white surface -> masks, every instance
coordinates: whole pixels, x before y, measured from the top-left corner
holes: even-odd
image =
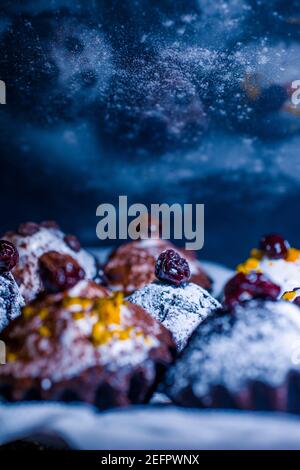
[[[144,308],[151,316],[160,322],[171,332],[178,351],[182,351],[193,332],[204,320],[221,306],[210,294],[198,285],[190,282],[182,286],[167,285],[160,282],[154,282],[142,287],[129,296],[128,300],[133,303]]]
[[[200,449],[300,449],[300,421],[299,417],[280,414],[230,412],[222,411],[204,411],[178,408],[174,406],[156,407],[151,406],[137,407],[103,413],[97,413],[90,407],[84,405],[72,406],[53,404],[39,404],[27,405],[18,405],[0,406],[0,444],[34,434],[49,435],[55,435],[64,439],[71,447],[85,450],[116,449]]]

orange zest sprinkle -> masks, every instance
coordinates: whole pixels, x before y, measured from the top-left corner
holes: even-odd
[[[41,326],[39,329],[39,332],[41,336],[46,337],[50,337],[51,335],[50,329],[49,328],[45,326]]]
[[[290,248],[288,251],[287,256],[286,254],[285,260],[288,262],[294,262],[299,260],[300,256],[300,250],[299,250],[295,248]]]
[[[242,273],[247,274],[253,271],[258,271],[258,269],[260,262],[258,259],[250,257],[243,263],[237,266],[237,271]]]
[[[263,252],[260,250],[256,248],[253,248],[250,253],[250,257],[253,258],[258,259],[256,260],[261,260],[263,257]]]

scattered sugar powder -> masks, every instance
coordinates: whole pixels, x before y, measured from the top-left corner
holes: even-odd
[[[252,301],[243,306],[238,307],[233,314],[215,315],[206,321],[198,328],[181,357],[168,373],[166,380],[166,389],[169,395],[175,397],[186,388],[192,388],[194,395],[200,398],[205,397],[213,386],[222,385],[232,392],[239,392],[246,388],[248,383],[252,381],[261,381],[275,387],[283,383],[288,372],[292,370],[300,370],[300,310],[296,305],[283,301],[273,302],[269,301],[265,302]]]
[[[98,319],[97,315],[91,316],[85,316],[83,319],[75,321],[72,328],[68,328],[61,338],[61,343],[65,352],[61,359],[60,370],[53,373],[52,377],[54,381],[59,381],[61,376],[75,376],[83,370],[94,366],[101,365],[112,371],[126,366],[134,366],[143,363],[148,357],[149,351],[159,345],[159,341],[155,336],[158,332],[155,324],[151,331],[141,333],[141,329],[132,327],[132,333],[128,339],[122,340],[113,339],[95,348],[92,342],[88,342],[85,340],[91,336],[93,327]],[[134,314],[126,305],[122,305],[120,312],[121,319],[120,328],[125,330],[132,322],[132,317]],[[81,348],[81,338],[84,338],[84,343]],[[78,354],[78,361],[74,360]],[[70,354],[66,353],[69,349]]]
[[[171,331],[177,346],[178,350],[182,350],[192,333],[198,325],[220,305],[208,292],[199,286],[192,283],[177,287],[172,285],[157,282],[153,282],[134,292],[129,298],[131,302],[142,307],[156,319],[160,321],[165,327]]]
[[[10,273],[5,273],[0,276],[0,332],[7,326],[9,322],[15,318],[20,315],[21,308],[24,304],[24,302],[16,283],[13,277]]]

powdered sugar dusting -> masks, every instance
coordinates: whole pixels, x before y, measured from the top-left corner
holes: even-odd
[[[275,283],[280,286],[282,290],[282,294],[287,291],[291,291],[295,289],[300,287],[300,258],[293,262],[289,262],[283,259],[271,260],[265,257],[259,262],[259,270],[260,270]]]
[[[281,301],[277,302],[268,301],[264,302],[253,301],[236,309],[233,314],[217,315],[212,318],[199,327],[182,356],[168,374],[166,382],[166,388],[169,395],[175,397],[187,387],[191,387],[195,396],[202,399],[208,394],[213,386],[222,385],[232,392],[240,392],[247,388],[248,383],[252,381],[261,381],[275,387],[282,384],[288,372],[292,370],[300,370],[299,356],[300,342],[300,311],[298,307],[288,302]]]
[[[7,326],[9,322],[19,316],[21,312],[21,308],[24,304],[24,301],[21,295],[13,277],[10,273],[5,273],[0,276],[0,332]]]
[[[139,334],[140,329],[133,330],[132,335],[126,340],[119,341],[114,339],[95,348],[92,342],[85,342],[84,347],[78,349],[78,361],[74,361],[74,355],[78,338],[87,338],[91,337],[93,327],[98,319],[97,314],[90,316],[86,316],[82,319],[73,322],[72,327],[67,329],[60,339],[65,352],[61,357],[59,373],[54,371],[52,377],[54,381],[58,381],[63,377],[70,377],[75,376],[85,369],[96,366],[101,365],[112,371],[125,366],[134,366],[141,363],[146,360],[150,349],[158,346],[158,341],[156,337],[151,335]],[[120,314],[121,318],[120,328],[125,328],[132,323],[132,317],[133,313],[126,305],[122,305]],[[72,354],[68,354],[67,350],[72,351]],[[114,325],[110,325],[112,330]]]
[[[172,285],[157,282],[153,282],[138,290],[132,294],[129,298],[131,302],[142,307],[156,319],[160,321],[164,326],[172,332],[174,339],[179,350],[183,349],[192,333],[199,324],[213,311],[221,305],[204,289],[192,283],[177,287]]]

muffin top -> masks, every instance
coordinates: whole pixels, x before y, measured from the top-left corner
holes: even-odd
[[[161,322],[172,334],[178,350],[182,350],[193,331],[211,312],[221,306],[208,292],[196,284],[189,282],[191,275],[190,263],[178,252],[172,249],[165,249],[156,260],[154,272],[157,280],[149,284],[134,292],[129,298],[130,301],[146,309],[153,317]]]
[[[129,298],[131,302],[141,306],[155,318],[161,322],[172,334],[178,350],[182,350],[186,344],[188,339],[196,327],[208,316],[216,309],[220,306],[219,302],[212,297],[208,292],[199,286],[190,282],[177,286],[159,281],[155,281],[134,292]]]
[[[151,351],[166,345],[165,355],[168,356],[168,347],[171,343],[171,338],[161,325],[153,319],[141,308],[123,300],[122,295],[117,293],[110,298],[106,289],[90,281],[84,280],[68,291],[42,296],[24,308],[23,314],[7,328],[3,337],[7,345],[7,364],[0,368],[0,378],[10,377],[27,381],[39,379],[43,387],[78,376],[88,369],[96,368],[100,374],[103,369],[112,372],[124,367],[131,367],[144,362]]]
[[[219,311],[200,325],[192,337],[181,357],[168,373],[166,381],[166,388],[171,397],[177,397],[183,394],[185,389],[192,388],[193,394],[205,403],[214,387],[221,385],[231,392],[236,393],[245,391],[250,383],[260,381],[272,387],[276,387],[281,385],[290,371],[300,371],[300,311],[297,306],[285,301],[259,300],[255,299],[236,306],[232,312]]]
[[[79,242],[75,236],[64,234],[59,228],[55,222],[50,221],[46,221],[39,224],[28,222],[20,225],[16,232],[7,232],[3,238],[13,243],[16,247],[19,253],[19,261],[12,272],[20,288],[21,293],[27,302],[33,300],[42,289],[41,281],[38,270],[38,263],[39,259],[45,252],[54,251],[60,253],[69,255],[76,260],[83,269],[85,273],[86,278],[91,279],[95,277],[97,272],[95,260],[89,253],[82,249]]]
[[[8,272],[0,274],[0,332],[8,325],[10,321],[18,317],[21,313],[21,309],[24,305],[24,301],[20,293],[17,285],[11,273]]]
[[[13,276],[10,271],[17,265],[19,258],[18,252],[15,246],[10,242],[6,240],[0,240],[0,332],[7,326],[9,322],[21,314],[21,307],[25,304]]]

